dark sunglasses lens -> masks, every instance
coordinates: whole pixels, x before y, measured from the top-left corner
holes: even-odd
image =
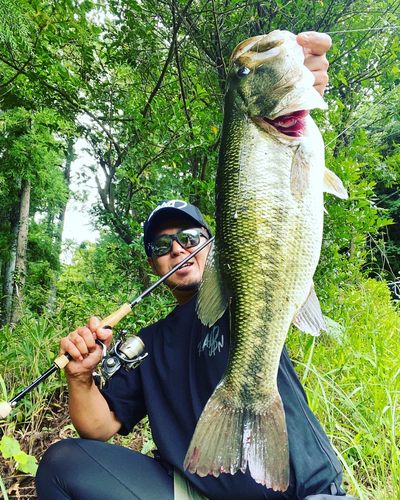
[[[155,256],[160,256],[165,254],[169,252],[171,248],[171,239],[169,236],[165,235],[153,242],[151,245],[152,250]]]
[[[177,238],[177,239],[180,245],[185,248],[190,248],[199,244],[200,240],[200,235],[198,231],[193,229],[191,230],[184,230],[176,234]]]
[[[198,245],[200,242],[200,229],[187,229],[180,231],[174,235],[166,235],[162,236],[150,244],[152,251],[155,256],[161,256],[171,251],[172,246],[172,242],[175,238],[183,248],[191,248]]]

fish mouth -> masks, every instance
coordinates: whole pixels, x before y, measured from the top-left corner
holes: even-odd
[[[282,115],[272,120],[265,117],[258,117],[253,119],[260,127],[267,131],[268,131],[268,125],[273,126],[278,132],[290,137],[301,137],[304,135],[306,128],[306,118],[309,114],[309,110],[301,110],[286,115]]]
[[[267,35],[261,35],[250,38],[240,43],[234,50],[230,59],[231,65],[235,64],[238,68],[244,66],[253,69],[262,65],[268,61],[278,56],[285,49],[287,42],[292,42],[296,39],[294,35],[286,31],[275,30]]]

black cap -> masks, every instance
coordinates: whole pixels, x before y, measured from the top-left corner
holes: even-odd
[[[204,227],[211,238],[212,233],[202,214],[198,208],[182,200],[163,200],[151,213],[146,220],[144,224],[144,243],[146,254],[151,257],[151,250],[150,245],[152,241],[152,237],[158,226],[168,219],[177,219],[188,220],[195,223],[196,227]]]

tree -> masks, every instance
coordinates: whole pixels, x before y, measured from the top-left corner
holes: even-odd
[[[23,291],[27,269],[26,256],[28,241],[29,218],[43,211],[51,214],[61,204],[65,205],[68,193],[62,171],[62,142],[53,138],[54,114],[47,109],[36,113],[22,108],[15,108],[2,114],[5,126],[5,132],[0,141],[1,174],[4,187],[0,193],[0,205],[2,209],[2,218],[0,230],[7,245],[1,249],[2,259],[6,264],[3,285],[3,323],[17,323],[22,308]]]
[[[155,2],[151,0],[121,2],[109,0],[96,4],[74,0],[36,2],[25,0],[20,6],[18,18],[25,19],[25,45],[17,39],[0,51],[0,70],[4,76],[3,85],[32,103],[33,97],[43,105],[49,105],[81,126],[94,160],[92,169],[96,173],[100,202],[94,213],[100,225],[109,227],[129,245],[133,245],[141,231],[141,223],[152,206],[163,197],[183,197],[195,203],[212,219],[213,209],[213,187],[221,119],[224,83],[230,55],[236,44],[245,38],[277,28],[298,32],[311,29],[331,32],[334,40],[331,56],[331,86],[327,95],[330,106],[329,114],[316,116],[328,142],[327,157],[341,170],[339,160],[350,155],[356,159],[344,174],[348,181],[363,182],[376,180],[371,170],[358,177],[354,172],[375,158],[371,149],[363,153],[356,146],[360,136],[360,128],[350,127],[386,94],[392,91],[397,78],[393,64],[398,58],[398,43],[395,31],[386,26],[397,25],[399,1],[341,0],[284,3],[279,0],[250,3],[233,0],[222,1],[196,0]],[[361,222],[354,231],[364,237],[345,235],[353,241],[343,243],[337,263],[345,267],[348,245],[352,256],[364,254],[369,232]],[[387,217],[376,207],[377,218],[370,219],[375,228],[387,223]],[[394,92],[380,105],[384,110],[395,101],[398,95]],[[375,203],[373,188],[368,191],[368,202]]]

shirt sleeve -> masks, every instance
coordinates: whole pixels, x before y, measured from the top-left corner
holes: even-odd
[[[113,411],[118,420],[122,421],[122,426],[119,432],[122,436],[130,433],[135,425],[147,415],[147,410],[144,402],[143,393],[139,368],[129,371],[122,367],[110,380],[108,380],[105,386],[101,391],[109,406],[111,411]]]

